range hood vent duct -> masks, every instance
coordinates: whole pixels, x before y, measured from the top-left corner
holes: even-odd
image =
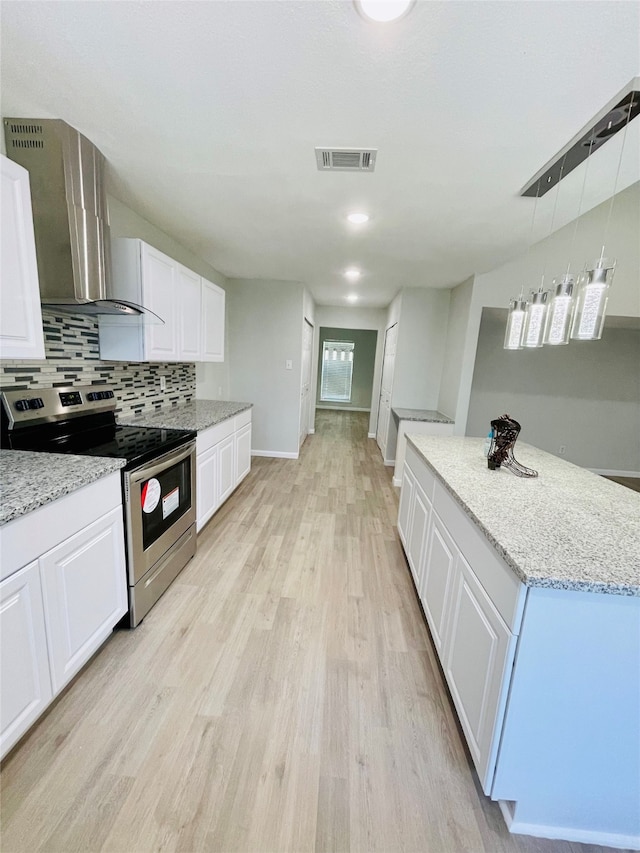
[[[88,139],[61,119],[6,118],[4,122],[7,155],[29,171],[41,302],[60,310],[75,313],[131,315],[147,315],[162,322],[156,315],[137,305],[110,298],[111,280],[110,236],[104,178],[104,156]]]

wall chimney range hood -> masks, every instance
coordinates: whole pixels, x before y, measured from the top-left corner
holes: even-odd
[[[144,315],[153,322],[165,322],[145,308],[122,300],[109,298],[111,286],[110,236],[104,178],[104,156],[90,141],[64,121],[56,119],[6,118],[4,122],[7,156],[29,170],[41,303],[72,313],[126,315]]]

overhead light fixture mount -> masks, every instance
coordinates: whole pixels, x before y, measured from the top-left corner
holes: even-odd
[[[368,21],[372,21],[378,23],[387,23],[395,21],[407,15],[414,4],[416,0],[354,0],[354,4],[359,14]]]

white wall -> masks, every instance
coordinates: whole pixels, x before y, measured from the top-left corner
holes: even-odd
[[[465,346],[468,330],[469,314],[472,300],[474,279],[472,277],[450,291],[450,299],[443,367],[438,398],[437,410],[454,419],[457,409]]]
[[[401,303],[391,405],[395,407],[437,409],[445,349],[450,292],[446,290],[422,288],[404,288],[401,293]]]
[[[579,272],[587,262],[599,257],[610,207],[607,201],[580,217],[576,234],[574,222],[560,229],[549,237],[532,246],[531,251],[490,272],[475,276],[461,371],[457,407],[455,417],[457,434],[462,434],[466,427],[478,336],[483,307],[507,307],[510,298],[518,295],[522,286],[526,295],[529,290],[538,288],[542,272],[546,271],[545,286],[550,286],[553,278],[566,270],[569,261],[574,272]],[[636,317],[640,315],[640,181],[615,196],[607,240],[607,255],[617,258],[618,263],[610,293],[608,312],[609,316]],[[578,346],[575,342],[568,346]]]
[[[607,323],[600,342],[575,342],[566,346],[510,352],[502,349],[507,310],[485,309],[482,318],[470,401],[467,435],[486,436],[491,420],[506,412],[522,424],[521,439],[557,455],[561,446],[566,448],[564,459],[584,467],[617,472],[640,472],[640,328],[630,329]]]
[[[215,284],[226,290],[228,285],[226,277],[165,233],[113,196],[108,196],[111,237],[135,237],[143,240]],[[229,399],[228,325],[225,330],[225,361],[221,363],[196,363],[196,397],[200,399]]]
[[[280,281],[231,279],[227,283],[227,313],[230,371],[230,395],[233,400],[253,402],[252,449],[260,453],[298,457],[301,374],[302,330],[304,303],[304,288],[300,283]],[[292,361],[292,370],[286,369],[287,359]]]
[[[317,383],[319,340],[319,327],[365,329],[378,331],[375,359],[371,409],[368,432],[370,436],[375,434],[378,414],[382,359],[384,342],[384,332],[387,313],[385,309],[332,306],[316,306],[315,310],[316,326],[314,340],[314,362],[313,367],[314,385],[312,392],[314,401],[317,397]]]

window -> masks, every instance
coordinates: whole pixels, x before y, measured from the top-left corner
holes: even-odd
[[[345,341],[323,341],[323,347],[320,401],[325,402],[351,402],[351,392],[354,352],[354,343]]]

